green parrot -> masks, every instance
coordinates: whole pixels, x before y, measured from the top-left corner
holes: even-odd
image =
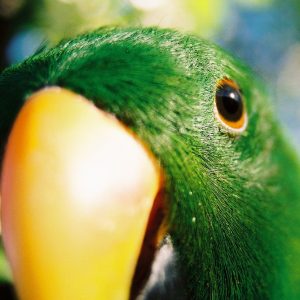
[[[65,40],[52,48],[45,47],[23,62],[7,69],[0,75],[0,134],[2,167],[1,180],[1,213],[3,244],[13,274],[11,279],[2,251],[0,263],[2,285],[14,282],[19,299],[23,300],[178,299],[300,299],[300,166],[297,156],[282,132],[281,127],[272,111],[270,98],[263,83],[250,69],[218,47],[197,37],[166,29],[148,28],[103,28]],[[1,294],[1,299],[13,299],[13,295]]]

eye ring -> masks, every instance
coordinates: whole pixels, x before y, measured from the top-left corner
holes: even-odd
[[[234,135],[238,135],[245,131],[248,122],[248,118],[242,93],[238,85],[232,80],[225,77],[218,82],[216,90],[214,105],[214,110],[216,118],[222,126],[224,128],[230,133]]]

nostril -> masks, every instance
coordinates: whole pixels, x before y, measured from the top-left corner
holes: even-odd
[[[3,300],[17,300],[17,298],[14,287],[11,283],[6,282],[2,283],[4,282],[0,283],[0,299]]]

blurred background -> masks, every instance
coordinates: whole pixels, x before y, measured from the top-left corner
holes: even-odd
[[[105,25],[123,25],[146,26],[151,25],[176,28],[182,31],[189,32],[211,40],[220,45],[245,61],[269,84],[277,114],[289,134],[292,143],[300,150],[300,0],[144,0],[0,0],[0,71],[9,65],[21,61],[33,53],[43,43],[55,43],[64,37],[72,36],[83,31]]]

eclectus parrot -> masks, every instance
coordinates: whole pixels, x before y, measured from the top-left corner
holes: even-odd
[[[243,64],[216,46],[199,38],[174,31],[154,28],[138,29],[103,28],[62,42],[52,48],[45,47],[23,62],[4,71],[0,78],[1,108],[0,112],[2,229],[4,247],[11,267],[18,298],[22,300],[183,299],[300,299],[300,165],[271,110],[269,97],[261,81]]]

